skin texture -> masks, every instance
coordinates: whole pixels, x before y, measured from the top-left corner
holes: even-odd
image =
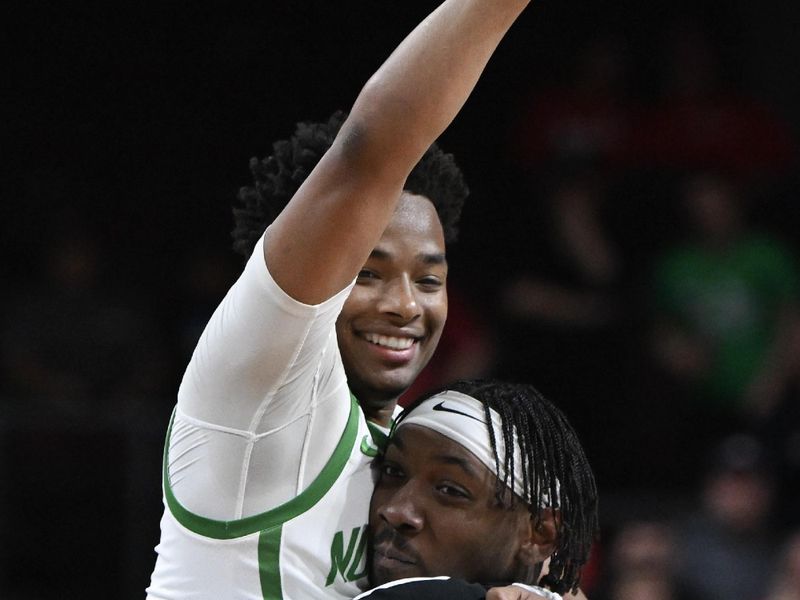
[[[441,224],[432,203],[424,197],[403,192],[392,219],[375,248],[359,273],[356,284],[346,302],[337,322],[337,333],[340,349],[350,385],[369,419],[387,425],[397,397],[410,386],[431,357],[438,343],[447,315],[445,242]],[[387,344],[408,343],[413,340],[409,348],[387,348]],[[375,336],[394,338],[376,340]]]
[[[408,425],[400,428],[394,437],[380,466],[370,512],[370,526],[374,535],[370,552],[372,581],[375,585],[405,577],[432,576],[444,573],[469,581],[531,581],[537,565],[552,552],[555,536],[553,522],[535,523],[526,504],[517,501],[511,508],[507,502],[498,503],[495,492],[495,476],[472,454],[459,444],[436,432],[416,425]]]

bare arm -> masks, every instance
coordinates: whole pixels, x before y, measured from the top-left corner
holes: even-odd
[[[305,303],[320,303],[343,288],[354,278],[390,220],[407,176],[428,147],[445,129],[463,105],[499,41],[530,0],[446,0],[409,35],[364,86],[333,145],[273,224],[265,246],[265,259],[273,277],[288,294]]]

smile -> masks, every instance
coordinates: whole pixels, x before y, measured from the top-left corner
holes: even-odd
[[[410,348],[416,341],[414,338],[387,336],[369,333],[365,333],[363,337],[370,343],[395,350],[405,350]]]

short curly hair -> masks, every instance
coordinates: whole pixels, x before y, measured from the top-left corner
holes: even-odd
[[[242,187],[237,195],[240,205],[233,208],[235,226],[232,232],[234,250],[246,257],[250,256],[256,243],[267,227],[279,214],[333,142],[346,117],[344,111],[337,111],[323,123],[298,122],[294,135],[288,140],[281,140],[273,143],[273,154],[263,159],[252,158],[249,163],[255,185]],[[464,202],[469,192],[460,169],[451,154],[445,153],[434,142],[408,176],[404,189],[409,192],[427,197],[433,203],[443,228],[446,242],[451,243],[457,239],[459,219]]]

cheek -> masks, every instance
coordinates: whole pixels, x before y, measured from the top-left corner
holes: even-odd
[[[478,565],[483,564],[488,556],[495,552],[493,547],[500,537],[507,540],[507,532],[502,527],[503,523],[487,519],[485,515],[474,515],[451,509],[445,509],[435,518],[438,526],[434,527],[434,536],[442,545],[453,550],[442,554],[456,560],[462,565]],[[433,523],[433,519],[429,518],[429,523]]]
[[[458,526],[463,531],[470,531],[470,535],[459,543],[462,548],[471,548],[471,552],[464,554],[471,557],[469,562],[481,571],[490,566],[500,572],[505,572],[512,563],[517,550],[520,537],[520,531],[516,520],[508,512],[501,515],[496,514],[472,523],[468,528],[463,521]]]
[[[368,289],[362,286],[356,285],[353,289],[345,302],[336,322],[336,330],[337,336],[340,342],[340,347],[346,346],[354,331],[354,325],[360,318],[369,313],[370,307],[375,304],[372,299],[373,293]]]
[[[425,309],[431,330],[432,335],[436,340],[440,336],[444,327],[448,313],[448,308],[447,297],[444,293],[443,295],[429,298],[425,305]]]
[[[356,284],[351,291],[342,308],[337,325],[339,321],[346,322],[363,313],[369,307],[372,294],[366,286]]]

